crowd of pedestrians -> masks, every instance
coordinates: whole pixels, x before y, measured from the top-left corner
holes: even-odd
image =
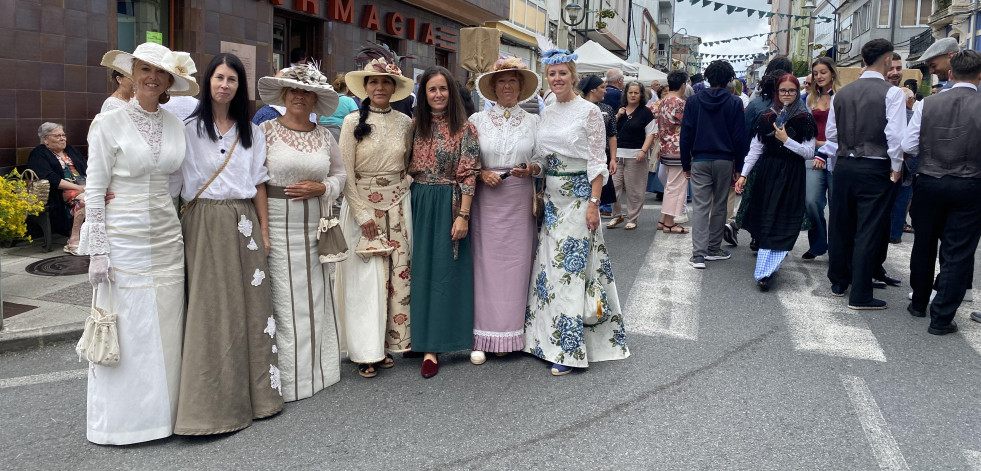
[[[118,87],[91,124],[87,164],[72,154],[60,125],[41,126],[37,161],[69,168],[59,189],[76,192],[78,242],[70,250],[88,256],[97,305],[117,315],[122,358],[116,367],[92,366],[88,386],[88,439],[99,444],[130,444],[178,434],[203,435],[237,431],[339,381],[344,353],[365,379],[395,366],[396,358],[422,357],[421,376],[438,375],[440,353],[469,350],[472,364],[486,363],[488,353],[526,352],[543,360],[556,377],[595,362],[628,358],[625,324],[601,223],[601,208],[610,204],[608,228],[636,229],[651,175],[664,187],[657,232],[692,235],[691,267],[701,269],[732,256],[722,245],[738,246],[738,231],[748,231],[757,259],[753,277],[760,291],[769,291],[803,227],[809,235],[805,261],[828,254],[830,291],[854,309],[884,309],[886,303],[873,297],[873,287],[901,284],[883,270],[889,244],[914,230],[909,313],[922,318],[930,308],[932,335],[958,331],[952,317],[973,282],[973,261],[981,231],[981,141],[980,54],[939,41],[924,54],[931,71],[946,81],[939,94],[917,102],[899,83],[903,68],[888,40],[872,40],[861,48],[865,69],[860,79],[841,88],[834,61],[819,57],[803,87],[785,57],[774,59],[751,97],[726,61],[715,61],[697,78],[677,70],[649,88],[613,69],[604,77],[578,75],[573,52],[558,49],[542,52],[543,80],[517,58],[502,58],[474,84],[487,105],[480,113],[448,69],[431,66],[415,82],[401,74],[399,58],[378,48],[364,68],[329,79],[300,54],[291,66],[257,82],[264,107],[249,117],[245,67],[234,54],[218,54],[199,76],[190,55],[147,42],[132,52],[110,51],[103,59]],[[163,106],[176,96],[197,96],[193,110],[178,118]],[[326,232],[339,227],[346,250],[326,254]],[[545,103],[538,95],[543,84],[550,90]],[[690,231],[678,221],[689,213]]]

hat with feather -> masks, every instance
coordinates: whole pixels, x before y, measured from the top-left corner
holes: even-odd
[[[345,74],[345,83],[354,95],[362,99],[367,97],[367,91],[365,90],[366,78],[372,76],[387,76],[393,79],[396,87],[390,101],[395,102],[406,98],[413,92],[414,82],[410,79],[403,76],[399,65],[403,60],[412,57],[400,57],[383,44],[368,44],[360,50],[357,61],[368,61],[363,69]]]

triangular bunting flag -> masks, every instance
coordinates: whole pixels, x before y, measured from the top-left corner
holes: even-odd
[[[797,26],[792,28],[794,31],[798,31],[802,28],[801,26]]]
[[[763,11],[758,11],[758,15],[760,19],[761,19],[765,17],[767,12]]]
[[[736,7],[734,6],[730,5],[726,7],[727,13],[728,14],[732,14],[736,9]]]
[[[747,9],[747,17],[752,17],[755,12],[756,14],[756,10],[751,9]]]
[[[716,11],[718,10],[724,6],[726,6],[727,5],[717,2],[713,2],[714,4],[714,10],[712,11]]]
[[[714,3],[710,0],[702,0],[702,7],[707,7],[711,4]]]
[[[745,7],[736,7],[735,10],[737,12],[741,12],[745,10]]]
[[[774,13],[770,12],[766,12],[765,15],[766,17],[770,18],[774,16]]]

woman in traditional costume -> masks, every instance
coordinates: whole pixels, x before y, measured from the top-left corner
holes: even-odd
[[[472,207],[471,228],[474,280],[474,319],[472,363],[479,365],[486,361],[485,351],[500,355],[524,350],[524,321],[525,297],[529,283],[537,229],[532,206],[534,195],[532,176],[541,176],[545,161],[535,158],[535,135],[539,117],[523,110],[518,104],[536,96],[540,82],[538,75],[532,72],[516,56],[496,61],[494,70],[477,77],[477,88],[484,99],[496,103],[491,109],[472,115],[468,120],[476,126],[480,148],[481,171]]]
[[[752,198],[749,203],[743,225],[753,234],[759,245],[754,277],[761,292],[770,290],[771,279],[779,268],[782,261],[795,244],[803,223],[806,182],[804,160],[814,157],[817,129],[814,118],[800,97],[800,86],[797,78],[792,74],[786,74],[777,79],[773,104],[758,120],[753,139],[736,187],[738,194],[743,191],[747,177],[753,168],[757,168]]]
[[[265,163],[266,147],[264,134],[249,119],[245,68],[240,59],[224,52],[212,60],[203,76],[206,92],[185,126],[186,156],[181,169],[183,184],[181,195],[186,204],[182,217],[187,273],[187,307],[176,434],[199,435],[232,432],[249,426],[253,420],[270,416],[282,410],[283,400],[279,385],[272,382],[272,374],[278,366],[274,334],[269,327],[274,321],[267,273],[268,217],[265,183],[268,179]]]
[[[184,255],[180,224],[172,200],[179,190],[176,174],[185,157],[184,123],[159,106],[173,95],[197,95],[198,87],[191,75],[197,71],[188,53],[175,52],[153,42],[139,45],[132,54],[113,50],[104,55],[102,64],[131,77],[136,89],[135,99],[120,108],[96,115],[88,133],[88,163],[85,196],[87,218],[81,229],[78,253],[90,255],[89,279],[96,288],[96,306],[115,315],[121,359],[115,367],[92,366],[89,373],[87,401],[87,440],[100,444],[124,445],[167,437],[173,433],[177,413],[184,321],[185,290]],[[104,203],[107,191],[116,195],[110,204]]]
[[[546,78],[557,102],[546,108],[539,125],[537,137],[538,154],[546,156],[545,215],[539,238],[525,320],[525,341],[527,351],[551,363],[551,373],[556,376],[568,374],[574,368],[586,368],[593,362],[626,358],[629,354],[626,344],[624,323],[618,299],[608,252],[599,223],[599,208],[601,189],[608,175],[604,150],[606,138],[602,113],[599,108],[575,93],[577,75],[574,60],[578,57],[564,50],[552,49],[542,54]]]
[[[409,97],[414,82],[402,76],[396,61],[375,58],[364,69],[347,73],[343,81],[359,96],[365,96],[358,113],[352,113],[344,118],[340,136],[340,146],[347,177],[340,215],[341,226],[350,248],[375,242],[386,247],[376,255],[361,254],[349,257],[338,265],[336,284],[339,319],[343,330],[342,341],[351,361],[359,364],[359,375],[368,378],[377,376],[377,368],[389,368],[395,365],[391,352],[407,352],[411,346],[409,306],[411,235],[411,214],[407,168],[411,142],[411,119],[405,114],[392,111],[391,102]]]
[[[413,314],[412,350],[425,353],[421,372],[423,377],[430,378],[438,373],[437,353],[465,350],[473,347],[474,303],[473,271],[469,233],[470,213],[477,177],[480,173],[479,144],[474,125],[467,120],[458,87],[447,69],[435,65],[426,70],[420,80],[420,89],[427,96],[419,100],[414,112],[414,146],[408,173],[414,178],[411,189],[413,235],[411,293],[410,309]]]
[[[330,116],[338,104],[338,97],[324,76],[315,68],[302,65],[284,70],[280,77],[262,77],[258,84],[259,95],[266,104],[284,106],[286,111],[282,116],[259,124],[266,141],[266,163],[269,179],[266,183],[269,213],[269,274],[274,310],[274,325],[269,326],[277,345],[280,366],[272,371],[273,383],[281,386],[284,401],[288,402],[306,398],[339,381],[339,348],[333,300],[327,266],[319,261],[317,232],[322,218],[327,218],[332,203],[342,191],[346,177],[338,145],[328,130],[311,122],[310,114]]]

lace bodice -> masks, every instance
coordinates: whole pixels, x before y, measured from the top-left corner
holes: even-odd
[[[606,146],[606,135],[602,113],[597,106],[579,97],[576,97],[567,102],[558,102],[546,107],[538,126],[536,154],[544,156],[554,153],[564,157],[585,160],[587,176],[590,181],[602,174],[604,183],[609,175],[606,164],[605,150]]]
[[[159,161],[162,137],[163,119],[163,115],[159,109],[154,112],[150,112],[143,109],[135,99],[123,107],[130,119],[136,127],[140,135],[149,146],[154,164]]]
[[[538,116],[529,114],[518,106],[507,109],[495,104],[491,109],[472,115],[470,119],[477,129],[480,146],[481,165],[485,168],[512,168],[521,163],[529,164],[533,162],[540,165],[544,164],[544,158],[535,160],[535,135],[539,120]],[[505,118],[506,110],[510,117]]]
[[[266,166],[269,178],[268,184],[283,187],[302,181],[311,181],[324,183],[327,187],[326,198],[336,198],[343,187],[346,176],[339,147],[331,134],[326,128],[318,126],[308,132],[292,130],[281,124],[276,118],[265,122],[260,125],[266,140]]]

